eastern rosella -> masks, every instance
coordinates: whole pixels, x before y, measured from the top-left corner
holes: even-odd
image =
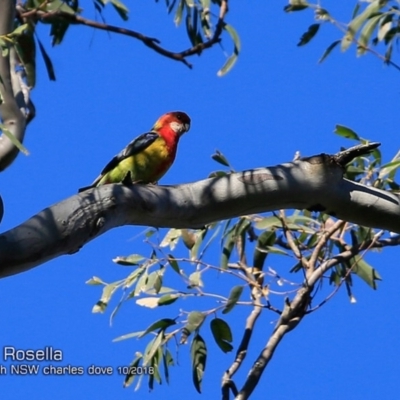
[[[139,136],[131,142],[107,164],[101,173],[90,186],[79,189],[79,192],[95,187],[106,184],[122,182],[129,180],[130,182],[153,183],[157,182],[167,171],[174,161],[180,136],[181,136],[190,129],[190,118],[185,112],[176,112],[166,113],[158,119],[150,131]]]

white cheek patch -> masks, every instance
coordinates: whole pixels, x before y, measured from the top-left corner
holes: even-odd
[[[183,124],[176,122],[171,122],[170,125],[171,129],[176,133],[178,134],[182,132],[183,128]]]

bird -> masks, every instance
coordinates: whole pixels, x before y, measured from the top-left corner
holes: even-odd
[[[156,184],[161,177],[165,174],[174,162],[180,137],[190,129],[191,119],[185,112],[177,111],[173,111],[164,114],[157,120],[149,132],[144,133],[133,140],[106,165],[100,174],[91,185],[79,189],[79,193],[92,188],[107,184],[116,183],[132,184],[133,183]]]

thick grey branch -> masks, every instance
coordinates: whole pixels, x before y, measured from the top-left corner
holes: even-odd
[[[13,50],[5,56],[0,56],[0,101],[0,116],[4,126],[9,131],[22,143],[25,134],[26,120],[20,109],[16,98],[20,94],[14,93],[13,88],[18,88],[17,78],[13,63],[16,56]],[[0,0],[0,35],[5,35],[12,32],[15,14],[15,0]],[[6,169],[14,160],[20,151],[14,146],[7,136],[3,134],[0,137],[0,171]]]
[[[0,235],[0,277],[16,274],[32,268],[61,255],[74,253],[91,240],[113,228],[124,225],[139,225],[163,227],[188,228],[200,227],[208,223],[238,216],[281,209],[310,209],[317,207],[341,219],[365,226],[373,227],[400,233],[400,198],[394,194],[343,179],[342,170],[337,164],[327,162],[324,156],[318,164],[316,155],[312,162],[301,160],[273,167],[251,170],[177,186],[133,185],[129,187],[121,185],[106,185],[73,196],[44,210],[19,226]]]

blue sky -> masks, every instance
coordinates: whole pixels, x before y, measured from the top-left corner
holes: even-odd
[[[175,164],[160,184],[177,184],[206,178],[210,172],[220,168],[209,156],[217,149],[223,152],[237,170],[273,165],[291,160],[297,150],[303,155],[336,152],[340,147],[353,145],[332,133],[336,124],[348,125],[363,137],[382,143],[383,162],[389,162],[398,149],[399,72],[384,65],[372,55],[355,58],[354,47],[342,55],[337,48],[322,65],[316,64],[325,48],[341,35],[332,27],[325,25],[310,44],[299,49],[296,45],[301,35],[313,21],[310,12],[283,14],[286,2],[231,3],[227,21],[237,29],[243,44],[238,63],[226,77],[218,78],[216,73],[226,59],[219,46],[191,59],[193,70],[156,54],[136,40],[73,26],[61,47],[51,49],[47,28],[38,33],[54,63],[57,82],[48,81],[42,60],[38,61],[37,88],[32,92],[38,115],[28,128],[25,144],[31,154],[28,158],[21,154],[12,166],[0,175],[1,195],[6,206],[1,231],[13,228],[44,208],[75,194],[78,188],[90,183],[109,160],[133,138],[149,129],[157,118],[166,111],[180,109],[192,117],[192,130],[183,137]],[[105,315],[90,313],[101,294],[101,288],[84,283],[95,274],[108,283],[123,278],[130,270],[112,263],[114,257],[138,253],[149,254],[149,249],[137,235],[145,228],[128,226],[113,230],[87,245],[76,254],[59,258],[30,271],[0,281],[2,328],[0,332],[0,343],[22,349],[41,349],[48,345],[63,351],[62,366],[118,366],[130,364],[136,350],[143,351],[145,343],[134,339],[116,343],[111,340],[123,334],[144,329],[168,310],[150,310],[130,303],[121,309],[111,328],[109,324],[110,309]],[[397,399],[397,390],[400,319],[397,308],[399,269],[395,258],[398,248],[368,255],[367,260],[377,268],[383,278],[376,292],[354,278],[355,305],[350,303],[343,289],[321,310],[306,318],[281,344],[252,398],[294,399]],[[2,396],[8,399],[60,399],[171,399],[186,396],[200,398],[192,385],[189,364],[189,345],[180,348],[179,365],[171,369],[171,384],[159,386],[150,394],[144,384],[139,392],[122,388],[123,377],[115,373],[111,376],[0,376]],[[106,15],[107,21],[161,38],[165,47],[177,50],[188,46],[183,26],[176,30],[162,3],[132,4],[129,21],[124,23],[110,10]],[[203,386],[204,398],[219,398],[221,375],[233,360],[234,354],[222,355],[204,327],[209,352]],[[264,313],[243,368],[236,381],[240,387],[250,366],[271,332],[276,315]],[[245,307],[236,307],[226,318],[233,328],[235,349],[239,343],[241,330],[248,311]],[[211,273],[206,280],[207,289],[228,293],[232,280]],[[322,4],[345,22],[352,5],[338,6],[334,0]],[[174,316],[180,307],[188,309],[208,309],[199,299],[171,308],[168,314]],[[271,257],[267,264],[288,277],[288,267],[277,257]],[[208,254],[208,261],[218,263],[218,247]],[[223,45],[229,54],[232,44],[225,36]],[[86,17],[95,17],[88,1]]]

